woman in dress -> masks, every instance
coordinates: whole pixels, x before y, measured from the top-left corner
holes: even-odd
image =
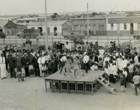
[[[67,56],[67,59],[65,63],[65,74],[64,74],[65,76],[67,72],[67,77],[69,77],[69,74],[72,73],[70,69],[72,68],[72,62],[70,56]]]
[[[78,78],[79,78],[78,73],[79,68],[80,70],[80,61],[78,56],[77,55],[73,61],[74,76]]]
[[[1,79],[6,78],[6,69],[5,58],[3,53],[1,53],[0,60],[0,69]]]

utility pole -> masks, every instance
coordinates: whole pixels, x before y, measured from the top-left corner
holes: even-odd
[[[45,1],[45,18],[46,30],[46,36],[44,36],[45,38],[45,45],[47,51],[48,49],[48,35],[47,22],[47,4],[46,0]]]
[[[88,43],[89,33],[89,20],[88,7],[88,2],[87,5],[87,41]]]

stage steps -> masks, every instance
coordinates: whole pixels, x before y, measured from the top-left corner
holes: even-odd
[[[114,94],[118,91],[120,91],[115,88],[117,87],[115,87],[104,78],[105,77],[99,76],[97,79],[98,82],[100,83],[108,90],[113,94]]]

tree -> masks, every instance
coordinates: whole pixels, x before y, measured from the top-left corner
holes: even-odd
[[[93,16],[97,15],[97,13],[95,12],[93,12],[92,15]]]
[[[86,36],[79,33],[71,33],[71,36],[70,34],[69,39],[75,43],[83,43],[83,40],[85,37]]]
[[[60,16],[56,13],[53,13],[53,15],[51,15],[52,20],[58,20],[56,19]]]

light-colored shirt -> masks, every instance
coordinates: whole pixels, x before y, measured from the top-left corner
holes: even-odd
[[[109,57],[105,57],[104,59],[103,66],[105,66],[105,62],[108,61],[109,63],[110,58]]]
[[[83,59],[83,63],[87,63],[89,60],[89,56],[87,55],[85,55]]]
[[[123,74],[125,75],[125,79],[127,76],[127,72],[125,71],[123,71]]]
[[[134,70],[134,64],[130,64],[128,68],[130,73],[132,73]]]
[[[61,62],[65,62],[67,60],[66,56],[63,56],[60,60]]]
[[[139,65],[138,58],[138,56],[135,56],[134,59],[135,63],[133,64],[138,65]]]
[[[71,50],[71,45],[69,44],[65,44],[65,48]]]
[[[38,63],[39,65],[44,64],[45,64],[45,57],[39,57],[38,59]]]
[[[112,69],[111,67],[112,71],[113,76],[114,75],[117,75],[117,66],[116,65],[112,65]]]
[[[49,55],[48,55],[44,56],[44,57],[46,61],[50,61],[51,60],[51,56]]]
[[[134,84],[139,84],[140,82],[140,76],[139,75],[135,75],[133,78]]]
[[[5,64],[5,57],[0,57],[0,64]]]

